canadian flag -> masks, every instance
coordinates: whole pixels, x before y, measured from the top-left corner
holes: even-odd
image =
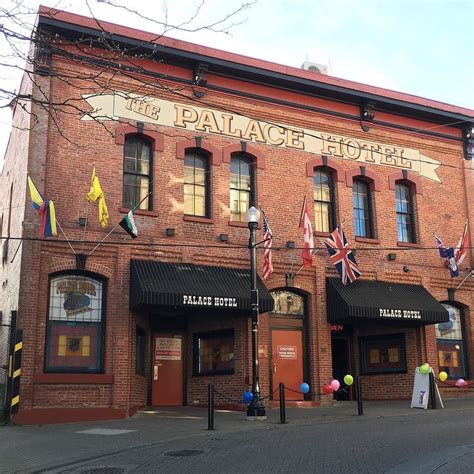
[[[314,243],[312,226],[309,211],[308,209],[306,195],[304,199],[301,215],[299,227],[304,229],[304,239],[302,256],[303,258],[303,265],[306,267],[312,267],[312,260]]]
[[[456,249],[455,250],[454,257],[457,265],[458,265],[463,262],[464,259],[467,253],[469,246],[468,223],[466,221],[463,234],[460,240]]]

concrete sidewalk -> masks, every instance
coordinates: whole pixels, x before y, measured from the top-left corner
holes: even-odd
[[[122,459],[122,463],[131,456],[137,456],[137,450],[144,453],[161,451],[178,446],[197,446],[215,439],[232,437],[243,440],[257,436],[264,436],[268,430],[311,430],[318,425],[327,425],[322,430],[337,426],[354,427],[361,424],[374,426],[390,417],[411,420],[418,416],[422,422],[456,414],[464,419],[474,419],[474,398],[445,400],[445,410],[423,410],[410,408],[410,401],[364,402],[364,416],[358,416],[357,402],[335,402],[334,406],[305,408],[287,408],[287,425],[279,425],[279,408],[268,409],[268,420],[264,422],[247,422],[245,412],[215,411],[215,431],[207,431],[207,409],[192,407],[163,408],[143,411],[128,419],[122,420],[35,426],[5,426],[0,429],[0,472],[28,472],[45,471],[62,472],[84,462],[94,463],[103,458]]]

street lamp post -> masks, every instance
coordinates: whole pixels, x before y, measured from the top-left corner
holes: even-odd
[[[246,212],[246,217],[250,234],[249,240],[250,260],[251,292],[251,297],[250,301],[251,305],[252,331],[252,393],[253,397],[247,408],[247,420],[266,420],[266,414],[265,407],[261,398],[259,380],[258,343],[258,330],[259,304],[257,284],[256,255],[256,231],[260,216],[260,211],[252,205]]]

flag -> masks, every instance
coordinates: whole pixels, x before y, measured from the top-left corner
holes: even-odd
[[[312,267],[312,250],[314,246],[313,233],[307,202],[306,196],[305,196],[302,209],[300,220],[299,227],[304,229],[304,237],[302,257],[303,257],[303,265],[306,267]]]
[[[108,226],[109,216],[106,204],[104,195],[98,178],[95,171],[95,167],[94,165],[92,174],[90,190],[87,196],[88,200],[94,202],[98,200],[99,217],[99,221],[102,228],[106,228]]]
[[[448,254],[446,259],[447,261],[447,266],[449,267],[451,276],[453,278],[458,276],[459,274],[457,263],[455,256],[455,250],[451,247],[450,246],[447,250]]]
[[[272,260],[272,243],[273,235],[271,230],[267,219],[265,213],[261,209],[263,217],[263,235],[264,243],[263,241],[264,254],[263,279],[266,280],[270,275],[273,271]]]
[[[135,239],[138,235],[138,230],[135,224],[133,212],[133,210],[130,210],[126,216],[119,222],[119,225],[129,234],[132,239]]]
[[[448,249],[444,244],[439,236],[435,233],[435,239],[436,247],[438,248],[439,252],[441,258],[447,258],[448,256]]]
[[[461,238],[455,251],[454,256],[457,265],[458,265],[463,262],[464,259],[467,253],[469,246],[468,224],[466,221],[462,237]]]
[[[49,237],[57,235],[55,208],[52,200],[43,201],[43,200],[39,192],[29,176],[27,178],[33,208],[36,210],[41,219],[40,232],[42,238]]]
[[[347,240],[343,231],[342,225],[339,225],[329,236],[325,241],[325,244],[329,253],[331,262],[335,265],[341,277],[343,285],[346,285],[348,280],[352,283],[361,276],[361,272],[357,264],[354,256],[351,250],[348,246]]]

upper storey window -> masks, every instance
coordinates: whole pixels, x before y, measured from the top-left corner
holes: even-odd
[[[354,224],[355,236],[369,238],[373,238],[372,211],[371,197],[370,184],[366,181],[358,179],[353,181],[352,195],[353,197],[353,208]]]
[[[331,173],[323,170],[316,169],[314,173],[313,180],[314,207],[315,219],[315,231],[320,232],[330,232],[335,228],[334,205],[334,196],[333,177]]]
[[[129,208],[133,208],[141,202],[138,209],[152,210],[151,204],[152,202],[151,195],[146,197],[151,190],[152,174],[151,175],[152,163],[152,147],[149,141],[137,135],[133,135],[125,137],[124,158],[124,167],[123,206]]]
[[[210,190],[209,181],[209,160],[205,155],[196,151],[188,151],[185,156],[184,171],[184,214],[192,216],[203,217],[210,217],[209,202]]]
[[[230,170],[230,217],[232,221],[246,222],[246,212],[254,198],[254,180],[253,165],[251,160],[243,154],[233,154],[231,159]]]
[[[414,213],[413,197],[411,189],[409,185],[401,183],[396,183],[396,207],[397,223],[398,241],[402,242],[415,243]]]

